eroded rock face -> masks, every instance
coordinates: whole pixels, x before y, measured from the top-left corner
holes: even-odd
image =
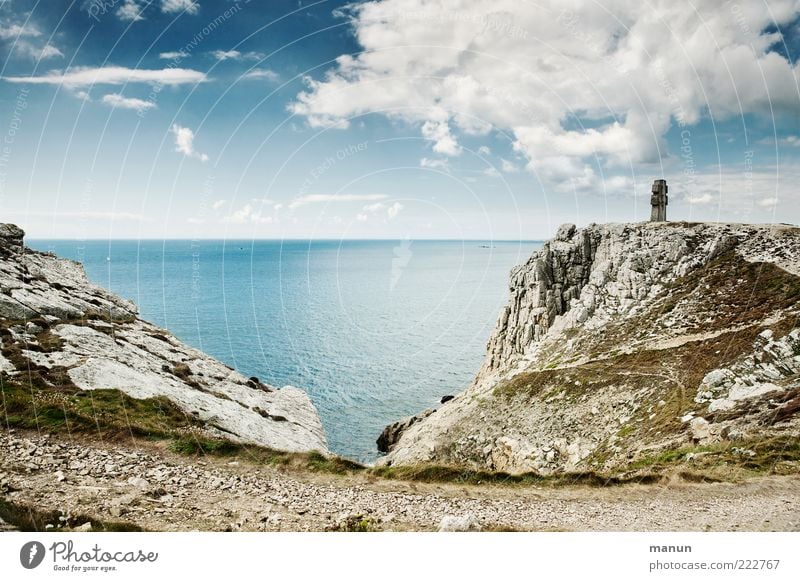
[[[24,232],[22,229],[12,224],[0,224],[0,246],[10,250],[16,251],[21,250],[23,246]]]
[[[402,435],[409,427],[431,415],[436,410],[430,409],[415,415],[405,418],[386,427],[376,441],[377,447],[379,452],[386,453],[392,450]]]
[[[22,248],[22,231],[14,225],[0,225],[0,250],[4,251],[0,265],[0,320],[5,331],[4,346],[16,345],[23,360],[16,364],[0,354],[0,371],[11,376],[25,373],[28,365],[46,370],[63,371],[74,385],[82,390],[115,389],[137,399],[165,396],[184,411],[202,420],[211,433],[233,440],[294,452],[315,450],[327,452],[325,436],[318,414],[306,393],[295,387],[274,388],[247,378],[207,355],[182,343],[168,332],[138,318],[136,305],[89,283],[81,264]],[[43,346],[43,333],[49,343]]]
[[[795,390],[800,386],[797,330],[792,332],[800,307],[800,230],[787,226],[719,224],[646,223],[594,225],[579,229],[567,224],[525,263],[511,270],[509,304],[501,312],[483,367],[466,393],[422,420],[404,427],[383,464],[438,462],[513,472],[536,471],[544,473],[617,467],[660,450],[726,438],[751,438],[800,433]]]

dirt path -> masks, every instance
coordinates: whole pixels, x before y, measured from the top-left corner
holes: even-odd
[[[15,504],[90,516],[102,520],[133,522],[145,529],[170,531],[193,530],[293,531],[328,530],[366,517],[371,528],[382,530],[436,530],[445,516],[468,517],[483,529],[550,530],[762,530],[800,531],[800,476],[753,479],[744,484],[711,484],[629,485],[609,488],[433,485],[384,480],[367,476],[341,477],[327,474],[285,473],[273,468],[208,458],[200,461],[166,452],[155,446],[111,446],[1,431],[0,442],[0,497]]]

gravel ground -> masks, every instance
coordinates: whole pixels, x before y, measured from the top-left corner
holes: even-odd
[[[59,510],[70,523],[69,515],[84,515],[101,520],[134,523],[147,530],[321,531],[345,528],[366,518],[372,530],[438,530],[444,519],[447,528],[535,530],[618,531],[717,530],[800,531],[800,476],[754,478],[743,484],[699,484],[676,482],[663,485],[630,485],[606,488],[566,487],[436,485],[385,480],[361,475],[346,477],[323,474],[286,472],[241,461],[187,458],[167,452],[154,445],[108,445],[0,430],[0,498],[42,510]]]

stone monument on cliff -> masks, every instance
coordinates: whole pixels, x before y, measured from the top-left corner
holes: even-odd
[[[656,222],[661,221],[666,221],[666,209],[668,202],[668,195],[667,197],[668,187],[665,179],[658,179],[654,181],[652,188],[651,201],[651,214],[650,221]]]

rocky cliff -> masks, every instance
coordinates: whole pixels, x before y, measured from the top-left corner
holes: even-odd
[[[800,229],[782,225],[643,223],[560,227],[556,236],[510,274],[510,302],[501,313],[483,365],[472,386],[436,410],[388,427],[382,441],[389,454],[380,461],[388,466],[432,462],[511,472],[552,472],[623,469],[709,456],[721,464],[795,461],[800,431],[800,331],[795,327],[800,306]]]
[[[327,449],[322,424],[307,394],[296,387],[273,388],[254,378],[249,379],[207,355],[184,344],[168,332],[138,318],[136,306],[88,282],[81,264],[23,247],[23,230],[5,223],[0,226],[0,335],[3,341],[0,368],[4,396],[0,408],[0,417],[6,425],[47,429],[55,425],[75,430],[110,423],[145,436],[163,424],[162,419],[178,416],[174,424],[191,433],[294,452]],[[152,406],[137,406],[136,401],[151,401]]]

